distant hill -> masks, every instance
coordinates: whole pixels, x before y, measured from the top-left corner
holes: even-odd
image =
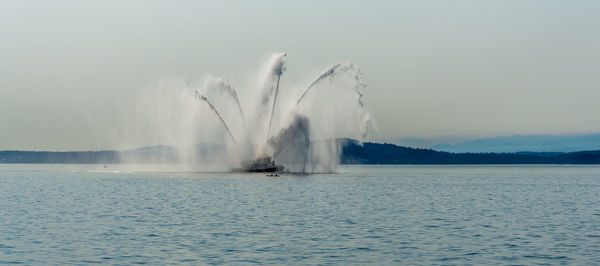
[[[441,144],[430,146],[432,150],[455,152],[504,152],[521,152],[525,151],[536,152],[570,152],[586,150],[600,150],[600,134],[590,134],[586,135],[571,135],[561,136],[539,135],[522,136],[518,135],[507,137],[499,137],[485,138],[474,140],[461,142],[456,144]]]
[[[565,153],[559,152],[550,153],[546,152],[537,153],[533,152],[525,153],[454,153],[437,151],[429,149],[420,149],[403,147],[392,144],[370,143],[363,143],[361,146],[358,142],[352,141],[348,141],[344,148],[341,160],[342,164],[600,164],[600,150],[592,151],[585,151]]]
[[[120,163],[119,152],[113,151],[88,151],[66,152],[33,151],[32,151],[0,151],[0,163],[9,164],[28,163],[51,164],[94,164],[98,163],[105,164],[109,164]]]
[[[344,147],[341,159],[341,164],[600,164],[600,150],[572,152],[565,153],[561,152],[534,152],[512,153],[456,153],[444,152],[427,149],[410,148],[391,144],[366,142],[362,144],[354,140],[340,139],[338,143]],[[172,163],[177,161],[177,152],[175,148],[168,146],[152,146],[133,150],[123,151],[88,151],[66,152],[32,151],[0,151],[0,163],[39,163],[68,164],[106,164],[129,163]],[[219,146],[212,146],[208,152],[219,152]]]
[[[77,151],[63,152],[41,151],[0,151],[0,162],[5,164],[10,163],[57,164],[109,164],[146,162],[147,163],[172,163],[177,161],[177,152],[175,148],[168,146],[150,146],[137,149],[124,151]]]

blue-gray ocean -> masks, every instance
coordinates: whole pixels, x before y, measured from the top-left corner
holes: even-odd
[[[0,165],[0,263],[45,264],[86,264],[97,263],[120,264],[241,264],[248,263],[271,264],[593,264],[600,264],[600,166],[339,166],[337,174],[289,175],[268,178],[263,174],[148,172],[118,170],[120,166],[101,167],[90,165]]]

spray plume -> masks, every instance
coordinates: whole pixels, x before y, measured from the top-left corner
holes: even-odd
[[[230,83],[220,78],[213,78],[208,80],[207,84],[205,84],[206,92],[207,96],[215,90],[222,92],[231,99],[236,105],[239,112],[240,117],[245,127],[246,125],[245,116],[236,90],[231,87]]]
[[[237,143],[229,127],[220,114],[214,106],[208,99],[208,98],[203,95],[201,95],[196,89],[194,92],[195,97],[200,100],[206,103],[209,107],[216,115],[220,121],[223,126],[229,134],[229,137],[230,135],[232,141],[237,145]]]
[[[232,166],[249,165],[277,164],[292,172],[333,172],[339,161],[341,148],[337,138],[349,138],[365,140],[370,117],[363,101],[364,84],[361,71],[351,63],[337,64],[327,69],[297,94],[293,92],[284,93],[282,75],[285,70],[286,53],[278,53],[272,55],[261,71],[256,86],[244,86],[244,92],[256,98],[240,98],[231,84],[219,78],[208,79],[204,84],[203,93],[193,88],[193,98],[204,102],[212,111],[206,115],[216,116],[231,141],[215,147],[223,147],[222,152],[214,152],[214,148],[210,154],[196,157],[203,158],[209,157],[222,162],[230,162]],[[169,124],[180,125],[172,129],[181,131],[169,131],[169,126],[161,127],[170,136],[168,140],[186,140],[172,146],[185,150],[186,145],[191,148],[187,153],[193,154],[200,143],[218,143],[223,140],[221,131],[212,125],[204,113],[199,113],[203,120],[191,120],[187,110],[194,112],[203,112],[186,102],[185,94],[168,103],[157,103],[149,108],[156,110],[156,106],[166,106],[161,113],[182,112],[181,119],[187,119],[179,122],[168,120]],[[192,90],[188,82],[184,80],[185,88]]]

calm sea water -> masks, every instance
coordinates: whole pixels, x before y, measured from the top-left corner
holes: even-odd
[[[600,166],[342,166],[338,174],[270,177],[260,174],[182,173],[120,171],[118,166],[101,167],[90,165],[0,165],[0,263],[47,264],[75,263],[148,264],[182,263],[187,264],[223,263],[304,264],[318,263],[349,264],[365,263],[388,264],[600,264]]]

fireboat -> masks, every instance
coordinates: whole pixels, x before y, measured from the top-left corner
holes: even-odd
[[[284,166],[275,164],[275,160],[270,156],[261,157],[253,160],[247,160],[242,162],[242,166],[243,167],[239,168],[233,170],[237,172],[241,172],[272,173],[281,172],[284,170]]]

